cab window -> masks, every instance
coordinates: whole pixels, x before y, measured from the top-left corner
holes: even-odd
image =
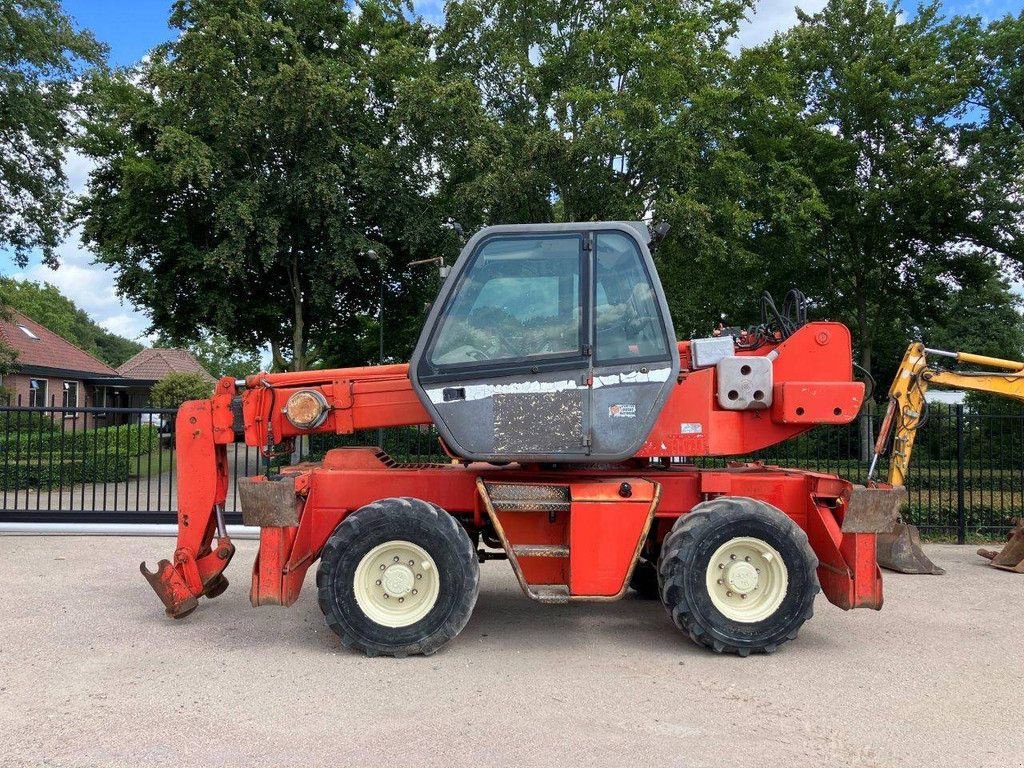
[[[621,233],[601,233],[596,236],[595,289],[596,358],[597,362],[608,362],[658,359],[668,357],[668,346],[660,310],[652,281],[644,265],[639,248],[633,239]]]
[[[581,354],[581,238],[577,235],[523,237],[496,237],[485,242],[470,261],[454,292],[454,297],[442,316],[429,356],[430,364],[440,368],[484,363],[489,361],[506,362]]]

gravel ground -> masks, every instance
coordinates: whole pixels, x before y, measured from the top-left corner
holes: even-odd
[[[515,764],[519,766],[825,766],[1024,766],[1024,693],[1019,672],[1024,631],[1024,577],[988,568],[971,547],[931,546],[928,554],[948,571],[945,577],[886,575],[887,603],[882,612],[841,612],[819,597],[818,613],[796,640],[768,657],[722,657],[697,648],[675,630],[658,604],[630,598],[611,604],[536,605],[522,595],[506,563],[486,563],[476,613],[460,637],[432,658],[368,659],[344,650],[323,623],[310,577],[298,604],[289,609],[248,607],[248,572],[256,542],[240,541],[229,592],[179,623],[169,621],[135,566],[171,554],[169,539],[0,536],[0,766],[440,766]]]

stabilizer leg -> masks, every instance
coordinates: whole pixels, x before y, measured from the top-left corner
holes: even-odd
[[[176,422],[177,472],[179,505],[177,546],[172,560],[160,560],[155,573],[148,570],[143,562],[140,570],[164,605],[167,615],[173,618],[183,618],[196,609],[199,597],[215,598],[226,590],[228,583],[223,574],[235,551],[224,525],[223,506],[227,490],[227,458],[225,445],[215,442],[213,416],[214,400],[184,402],[179,410]]]

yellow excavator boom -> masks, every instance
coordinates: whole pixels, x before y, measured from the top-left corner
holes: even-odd
[[[1024,362],[967,353],[927,348],[918,341],[908,346],[889,391],[889,403],[875,446],[868,478],[870,483],[874,476],[879,458],[892,434],[888,483],[894,487],[905,485],[916,433],[922,424],[927,406],[925,396],[930,386],[988,393],[1024,402]],[[917,530],[901,522],[893,533],[880,536],[878,542],[880,564],[893,570],[912,573],[933,573],[942,572],[920,550]],[[996,369],[987,371],[951,371],[929,364],[928,355],[954,360],[958,363]]]

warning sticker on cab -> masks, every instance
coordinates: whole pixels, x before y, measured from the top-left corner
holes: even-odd
[[[620,404],[613,404],[609,406],[608,413],[609,417],[616,418],[636,418],[636,405],[632,403],[622,403]]]
[[[681,423],[681,434],[702,434],[703,430],[702,423],[685,423]]]

